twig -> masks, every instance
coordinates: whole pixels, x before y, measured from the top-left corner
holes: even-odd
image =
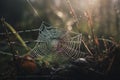
[[[108,67],[106,72],[110,71],[111,68],[115,58],[115,55],[114,55],[111,60]]]
[[[84,41],[83,39],[82,41],[83,43],[86,48],[90,54],[90,55],[94,55],[92,53]]]
[[[93,24],[91,15],[87,12],[89,11],[86,11],[84,14],[85,16],[88,20],[88,25],[91,31],[91,35],[93,40],[93,47],[95,44],[95,48],[98,54],[99,52],[100,54],[99,46],[99,42],[97,36],[95,36],[93,28]]]
[[[29,48],[25,43],[21,37],[12,26],[5,21],[3,17],[1,20],[1,21],[4,26],[10,29],[13,34],[15,35],[22,45],[28,52]],[[8,32],[7,33],[8,35]]]
[[[79,26],[78,25],[79,21],[77,17],[76,13],[71,4],[70,0],[65,0],[68,5],[70,12],[70,13],[74,19],[75,22],[77,22],[76,25],[77,29]]]

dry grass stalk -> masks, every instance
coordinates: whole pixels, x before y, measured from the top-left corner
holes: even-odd
[[[93,29],[93,23],[91,14],[87,11],[85,12],[84,13],[85,17],[87,18],[88,24],[89,27],[91,31],[91,35],[93,40],[93,45],[97,46],[96,47],[96,50],[98,54],[100,52],[99,47],[99,42],[97,36],[96,37]]]

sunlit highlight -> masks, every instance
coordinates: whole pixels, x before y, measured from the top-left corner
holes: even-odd
[[[34,8],[29,0],[27,0],[28,4],[30,5],[34,12],[36,16],[40,16],[39,15],[36,9]],[[31,0],[34,1],[36,0]]]

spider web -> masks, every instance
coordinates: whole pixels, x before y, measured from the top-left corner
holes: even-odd
[[[66,32],[63,30],[58,30],[58,28],[56,28],[44,22],[43,22],[40,27],[39,29],[39,33],[36,45],[35,46],[31,51],[30,54],[34,57],[36,57],[40,55],[45,55],[56,52],[57,45],[61,36]]]
[[[63,54],[69,57],[70,58],[74,59],[81,58],[86,56],[86,53],[80,51],[82,50],[79,48],[81,48],[82,38],[82,34],[80,33],[74,34],[76,33],[71,32],[67,32],[66,35],[65,34],[63,38],[62,36],[62,40],[60,42],[59,47],[59,51]]]
[[[81,52],[80,48],[82,39],[82,34],[80,33],[76,33],[65,30],[58,28],[56,28],[44,22],[43,22],[40,27],[39,29],[39,33],[36,45],[35,46],[30,52],[30,55],[35,58],[41,55],[47,55],[53,53],[61,53],[62,55],[66,55],[66,56],[74,59],[75,58],[85,57],[86,54],[82,52]]]

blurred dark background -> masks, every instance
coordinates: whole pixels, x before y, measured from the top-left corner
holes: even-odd
[[[120,0],[75,0],[77,1],[69,0],[27,0],[0,0],[0,18],[4,17],[6,21],[14,27],[16,31],[29,30],[34,29],[38,29],[40,26],[42,21],[44,21],[52,25],[53,26],[63,28],[74,31],[78,31],[84,34],[88,34],[87,35],[91,34],[91,31],[87,20],[88,20],[87,16],[86,15],[85,16],[86,12],[91,16],[92,26],[95,33],[98,37],[102,37],[103,36],[107,38],[111,37],[117,41],[119,41],[120,37],[119,35],[120,33]],[[30,40],[37,39],[37,33],[36,31],[34,35],[32,32],[28,32],[30,33],[22,33],[20,34],[24,41],[25,40]],[[2,24],[0,24],[0,33],[5,33],[5,27],[2,26]],[[0,41],[3,42],[6,40],[6,36],[1,34],[0,37]],[[10,34],[11,41],[16,41],[16,39],[14,35]],[[8,28],[7,30],[10,32]],[[77,27],[76,25],[77,23]]]
[[[91,30],[88,23],[88,19],[87,14],[91,17],[92,25],[93,30],[96,36],[97,35],[99,37],[111,38],[118,42],[119,42],[120,38],[119,33],[120,35],[120,0],[75,0],[77,1],[69,0],[0,0],[0,18],[4,17],[6,21],[14,27],[17,32],[22,31],[28,30],[37,29],[40,27],[42,21],[44,21],[49,24],[55,27],[58,27],[73,31],[78,32],[80,32],[86,35],[91,35]],[[4,35],[2,34],[1,33],[5,33],[6,28],[7,29],[9,33],[11,31],[0,23],[0,44],[1,50],[7,51],[6,50],[8,49],[7,38],[5,34]],[[27,32],[20,33],[20,35],[25,41],[36,40],[38,35],[38,34],[37,30],[36,32]],[[14,42],[18,41],[14,35],[13,34],[9,34],[9,37],[10,41]]]
[[[40,26],[41,22],[44,21],[48,22],[49,23],[58,27],[62,27],[66,28],[66,27],[70,26],[74,27],[75,22],[74,18],[72,14],[71,7],[72,7],[76,17],[78,21],[77,20],[79,27],[77,28],[81,31],[80,32],[86,33],[90,33],[89,32],[87,24],[87,20],[85,16],[84,17],[84,12],[88,11],[91,14],[93,22],[94,29],[97,34],[102,35],[110,35],[114,37],[118,37],[120,30],[120,5],[119,7],[120,1],[118,0],[78,0],[74,1],[70,0],[70,5],[67,1],[69,0],[62,0],[64,1],[58,0],[0,0],[0,18],[3,17],[5,18],[7,22],[14,26],[16,29],[17,30],[22,30],[28,28],[35,28],[35,26]],[[4,32],[3,31],[0,26],[0,32]]]
[[[78,31],[89,36],[89,34],[91,34],[90,28],[88,25],[87,18],[85,15],[86,12],[91,15],[93,25],[92,26],[96,35],[99,37],[103,37],[108,38],[112,37],[117,43],[118,42],[120,41],[120,0],[0,0],[0,18],[4,17],[6,21],[14,27],[16,31],[29,30],[34,29],[38,29],[40,26],[42,21],[46,21],[45,22],[50,24],[53,26],[62,28],[74,31]],[[19,53],[25,54],[25,51],[23,47],[21,47],[19,42],[13,34],[9,34],[9,36],[3,35],[1,33],[5,33],[5,26],[2,26],[1,22],[0,25],[0,50],[1,51],[8,52],[12,53],[11,48],[8,44],[8,39],[9,37],[10,41],[16,42],[18,43],[13,45],[14,50],[15,50]],[[20,33],[20,35],[25,41],[36,40],[38,35],[38,32],[28,32],[26,33]],[[3,56],[0,51],[0,57],[1,58],[0,62],[0,65],[6,65],[6,61],[7,63],[11,58],[11,56],[4,55]],[[32,48],[34,47],[34,43],[27,43],[28,46]],[[5,66],[1,66],[1,71],[0,73],[6,69]],[[9,28],[8,30],[7,28],[8,32],[10,32]],[[77,27],[76,25],[77,22]]]

